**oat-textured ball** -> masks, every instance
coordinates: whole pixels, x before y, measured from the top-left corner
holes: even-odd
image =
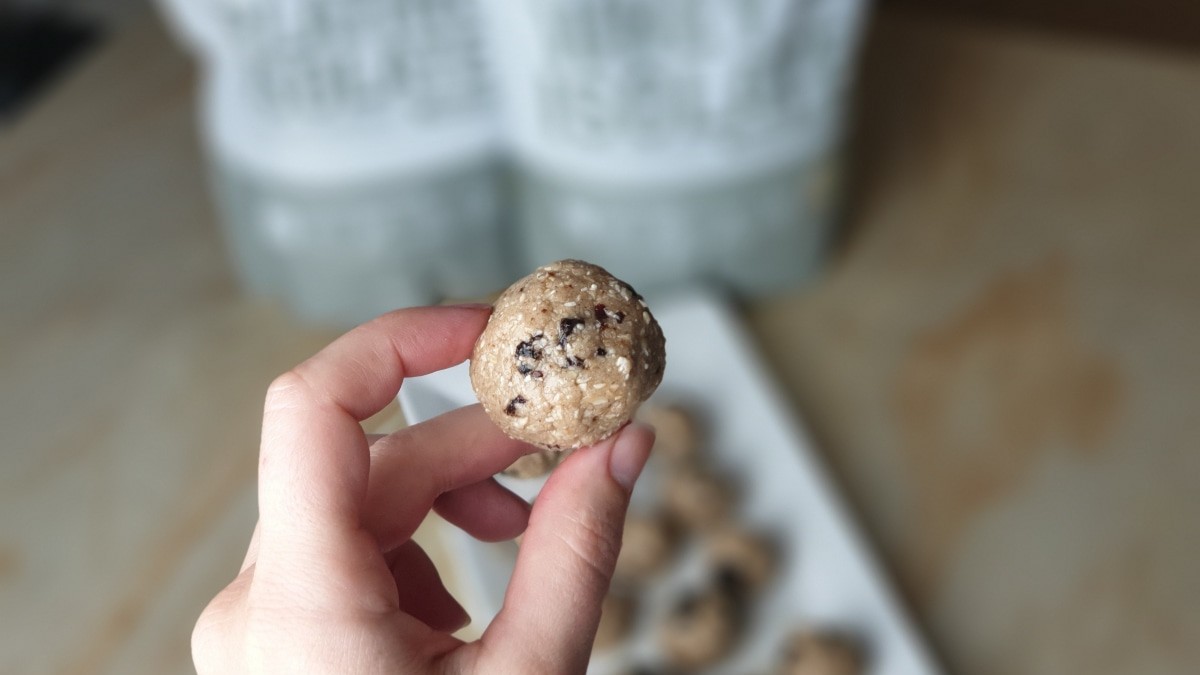
[[[699,466],[683,466],[674,468],[666,477],[663,492],[664,507],[668,514],[686,526],[698,530],[705,530],[720,524],[730,513],[734,505],[735,495],[733,487],[714,472]]]
[[[735,584],[749,590],[761,589],[776,571],[776,548],[773,541],[762,535],[734,526],[726,525],[710,533],[705,540],[705,546],[710,563],[720,574],[730,576]]]
[[[619,578],[642,580],[662,570],[669,561],[678,545],[678,532],[672,523],[662,515],[652,516],[642,516],[630,514],[626,519],[623,534],[623,542],[615,566],[614,575]]]
[[[655,455],[676,463],[686,462],[695,458],[699,444],[699,433],[695,419],[689,411],[677,405],[648,405],[639,412],[639,418],[653,427],[656,432],[654,451]]]
[[[515,461],[501,473],[515,478],[528,479],[537,478],[548,474],[569,453],[547,450],[540,450],[521,457]]]
[[[596,635],[593,644],[593,651],[601,651],[610,649],[620,643],[628,635],[634,619],[636,604],[633,596],[609,592],[602,601],[601,616]]]
[[[665,366],[665,341],[661,330],[640,294],[598,266],[575,260],[564,260],[542,267],[509,287],[497,300],[492,316],[475,346],[470,367],[472,385],[487,414],[510,436],[550,450],[585,447],[606,438],[626,423],[660,383]]]
[[[659,644],[672,664],[689,669],[702,668],[719,660],[729,653],[735,645],[742,625],[741,609],[732,597],[718,589],[713,588],[693,592],[682,597],[674,606],[659,629],[658,636]]]
[[[862,672],[862,662],[858,651],[852,643],[842,636],[811,631],[801,631],[791,636],[785,644],[780,664],[776,671],[777,675],[857,675]]]

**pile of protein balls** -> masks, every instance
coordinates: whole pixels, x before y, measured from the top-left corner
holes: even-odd
[[[648,405],[641,410],[638,417],[656,428],[657,438],[653,456],[657,464],[659,503],[650,512],[634,513],[627,518],[622,550],[618,558],[613,586],[605,605],[595,649],[614,648],[635,629],[636,601],[659,575],[668,574],[684,547],[700,545],[706,570],[703,583],[679,592],[664,616],[654,617],[654,626],[636,626],[637,630],[653,630],[664,662],[636,669],[630,673],[685,673],[709,667],[730,655],[740,642],[754,603],[772,581],[780,561],[776,541],[769,535],[734,519],[738,491],[701,453],[702,438],[693,417],[681,406]],[[780,650],[773,672],[783,675],[850,675],[860,672],[859,654],[848,641],[836,635],[805,631],[794,634]]]
[[[657,438],[652,457],[656,470],[646,477],[659,482],[653,486],[658,501],[649,511],[632,511],[626,520],[622,550],[618,558],[612,587],[605,601],[594,649],[596,653],[617,649],[627,640],[644,631],[652,630],[662,659],[627,671],[628,675],[676,675],[703,670],[727,658],[738,647],[754,603],[774,577],[780,558],[774,538],[734,519],[738,496],[736,487],[722,476],[701,453],[702,439],[693,415],[681,406],[650,404],[641,407],[638,418],[656,428]],[[804,629],[791,635],[778,649],[777,661],[768,672],[778,675],[854,675],[862,671],[860,655],[852,642],[839,634]],[[665,613],[652,614],[638,604],[650,587],[670,576],[685,550],[696,545],[702,550],[706,572],[703,583],[678,592]],[[571,453],[544,451],[523,457],[504,473],[519,478],[537,478],[548,472]]]

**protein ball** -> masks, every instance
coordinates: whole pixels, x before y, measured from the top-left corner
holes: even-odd
[[[642,516],[630,514],[625,520],[622,546],[617,559],[614,573],[616,577],[634,580],[641,580],[661,570],[672,557],[678,544],[678,532],[671,522],[663,516]]]
[[[643,298],[628,285],[600,267],[577,260],[563,260],[543,267],[509,287],[497,300],[487,326],[476,343],[469,368],[473,387],[486,413],[509,436],[546,449],[560,450],[591,445],[614,433],[629,420],[660,383],[665,367],[665,339]]]
[[[775,672],[779,675],[856,675],[862,671],[861,655],[851,642],[842,636],[833,634],[825,634],[812,631],[802,631],[793,635],[786,641],[779,667]]]
[[[694,466],[684,466],[673,469],[666,477],[663,492],[664,507],[668,514],[688,527],[699,530],[706,530],[722,522],[729,514],[733,507],[735,496],[732,486],[720,477],[705,469]]]
[[[601,651],[610,649],[620,643],[628,634],[634,619],[636,607],[633,597],[609,592],[602,601],[601,616],[593,646],[593,651]]]
[[[517,478],[526,479],[537,478],[545,475],[555,468],[568,453],[555,451],[541,450],[520,457],[502,472],[506,475]]]
[[[710,564],[722,575],[728,576],[733,584],[743,587],[747,590],[756,590],[762,588],[773,575],[776,565],[776,548],[772,540],[739,527],[726,525],[709,534],[705,540],[705,546]]]
[[[684,462],[694,458],[699,444],[699,436],[696,423],[691,414],[684,408],[673,405],[648,405],[639,412],[639,418],[653,427],[657,433],[654,448],[655,455],[677,463]]]
[[[741,609],[729,595],[718,589],[713,588],[687,594],[678,601],[667,616],[658,633],[659,644],[672,664],[689,669],[700,668],[718,661],[730,652],[737,642],[741,627]]]

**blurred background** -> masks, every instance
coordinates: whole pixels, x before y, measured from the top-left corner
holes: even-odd
[[[255,457],[262,396],[269,381],[355,323],[395,307],[486,297],[539,264],[570,256],[603,264],[651,297],[704,287],[728,299],[817,447],[939,660],[952,673],[1187,673],[1200,666],[1200,359],[1194,352],[1200,312],[1200,4],[1183,0],[1031,1],[865,0],[645,1],[359,0],[334,4],[296,0],[10,0],[0,3],[0,624],[0,673],[190,673],[189,629],[207,600],[234,575],[255,518]],[[365,424],[376,431],[404,424],[394,405]],[[419,533],[438,558],[437,524]],[[439,562],[453,586],[453,559]]]

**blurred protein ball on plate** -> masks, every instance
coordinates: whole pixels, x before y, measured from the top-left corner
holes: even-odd
[[[741,610],[736,599],[720,589],[713,587],[688,592],[679,598],[659,627],[658,644],[672,664],[682,668],[701,668],[717,662],[734,649],[740,634],[742,619]]]
[[[862,671],[861,657],[854,645],[842,635],[805,630],[792,634],[785,643],[776,675],[859,675]]]
[[[778,562],[777,546],[771,539],[737,524],[727,524],[707,534],[704,543],[709,563],[722,574],[730,577],[733,583],[748,590],[757,590],[762,588],[774,575]]]
[[[697,466],[684,466],[669,471],[664,479],[663,494],[664,510],[679,522],[692,529],[703,530],[720,525],[730,514],[734,506],[736,495],[734,488],[726,479],[709,469]]]
[[[615,566],[615,577],[619,579],[643,580],[652,575],[663,570],[674,554],[680,542],[680,534],[672,522],[661,514],[653,515],[628,514],[625,521],[622,544]]]
[[[677,405],[662,405],[651,403],[640,408],[638,418],[654,428],[656,435],[653,451],[656,455],[674,463],[686,462],[694,458],[700,445],[700,435],[695,417],[684,407]]]
[[[610,591],[602,601],[601,616],[593,646],[593,651],[601,651],[613,648],[628,636],[636,614],[636,600],[632,595]]]

